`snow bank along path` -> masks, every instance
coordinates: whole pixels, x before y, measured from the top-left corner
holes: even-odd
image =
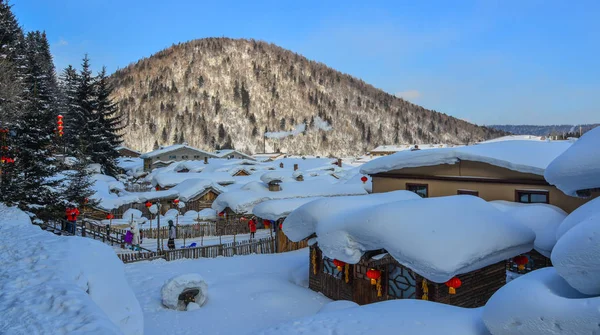
[[[421,300],[410,300],[406,299],[381,302],[352,308],[347,308],[319,314],[276,326],[256,333],[264,335],[302,335],[323,335],[340,334],[349,335],[382,334],[433,335],[490,335],[481,319],[482,308],[474,309],[467,309]]]
[[[20,210],[0,204],[0,334],[70,334],[75,333],[98,334],[143,334],[143,315],[139,304],[125,279],[123,265],[111,248],[97,241],[76,237],[60,237],[44,231],[31,224],[29,217]]]

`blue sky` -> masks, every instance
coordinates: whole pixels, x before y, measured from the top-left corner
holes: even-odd
[[[600,122],[600,1],[542,1],[538,0],[516,1],[300,1],[102,0],[13,0],[13,9],[25,30],[45,30],[48,34],[57,67],[80,63],[83,53],[88,53],[96,70],[103,64],[110,72],[176,43],[203,37],[253,38],[273,43],[357,77],[377,87],[428,108],[480,124],[564,124]]]

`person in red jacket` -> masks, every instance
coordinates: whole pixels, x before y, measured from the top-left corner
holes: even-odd
[[[248,225],[250,230],[250,239],[252,239],[255,237],[256,229],[256,218],[253,217],[253,218],[248,221]]]
[[[75,207],[67,207],[66,212],[67,225],[66,230],[70,233],[74,235],[75,235],[76,229],[76,225],[77,217],[80,213],[78,209]]]

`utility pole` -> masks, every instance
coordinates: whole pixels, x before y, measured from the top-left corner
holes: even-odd
[[[159,200],[156,204],[157,206],[158,211],[157,212],[157,252],[159,252],[161,248],[160,237],[160,217],[161,213],[160,209],[161,205]]]

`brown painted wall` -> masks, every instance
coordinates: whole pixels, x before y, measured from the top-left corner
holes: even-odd
[[[480,197],[487,201],[498,200],[515,201],[515,190],[549,190],[549,203],[563,209],[569,213],[590,200],[567,196],[555,187],[549,185],[544,181],[543,176],[521,173],[483,163],[463,161],[457,164],[451,165],[447,164],[429,167],[412,168],[390,171],[393,176],[387,176],[383,174],[373,175],[373,192],[378,193],[399,190],[406,190],[406,183],[429,184],[428,197],[435,197],[455,195],[459,189],[464,189],[478,191]],[[486,178],[485,182],[476,179],[455,181],[451,180],[436,180],[436,177],[473,177]],[[498,179],[497,183],[492,179]]]

